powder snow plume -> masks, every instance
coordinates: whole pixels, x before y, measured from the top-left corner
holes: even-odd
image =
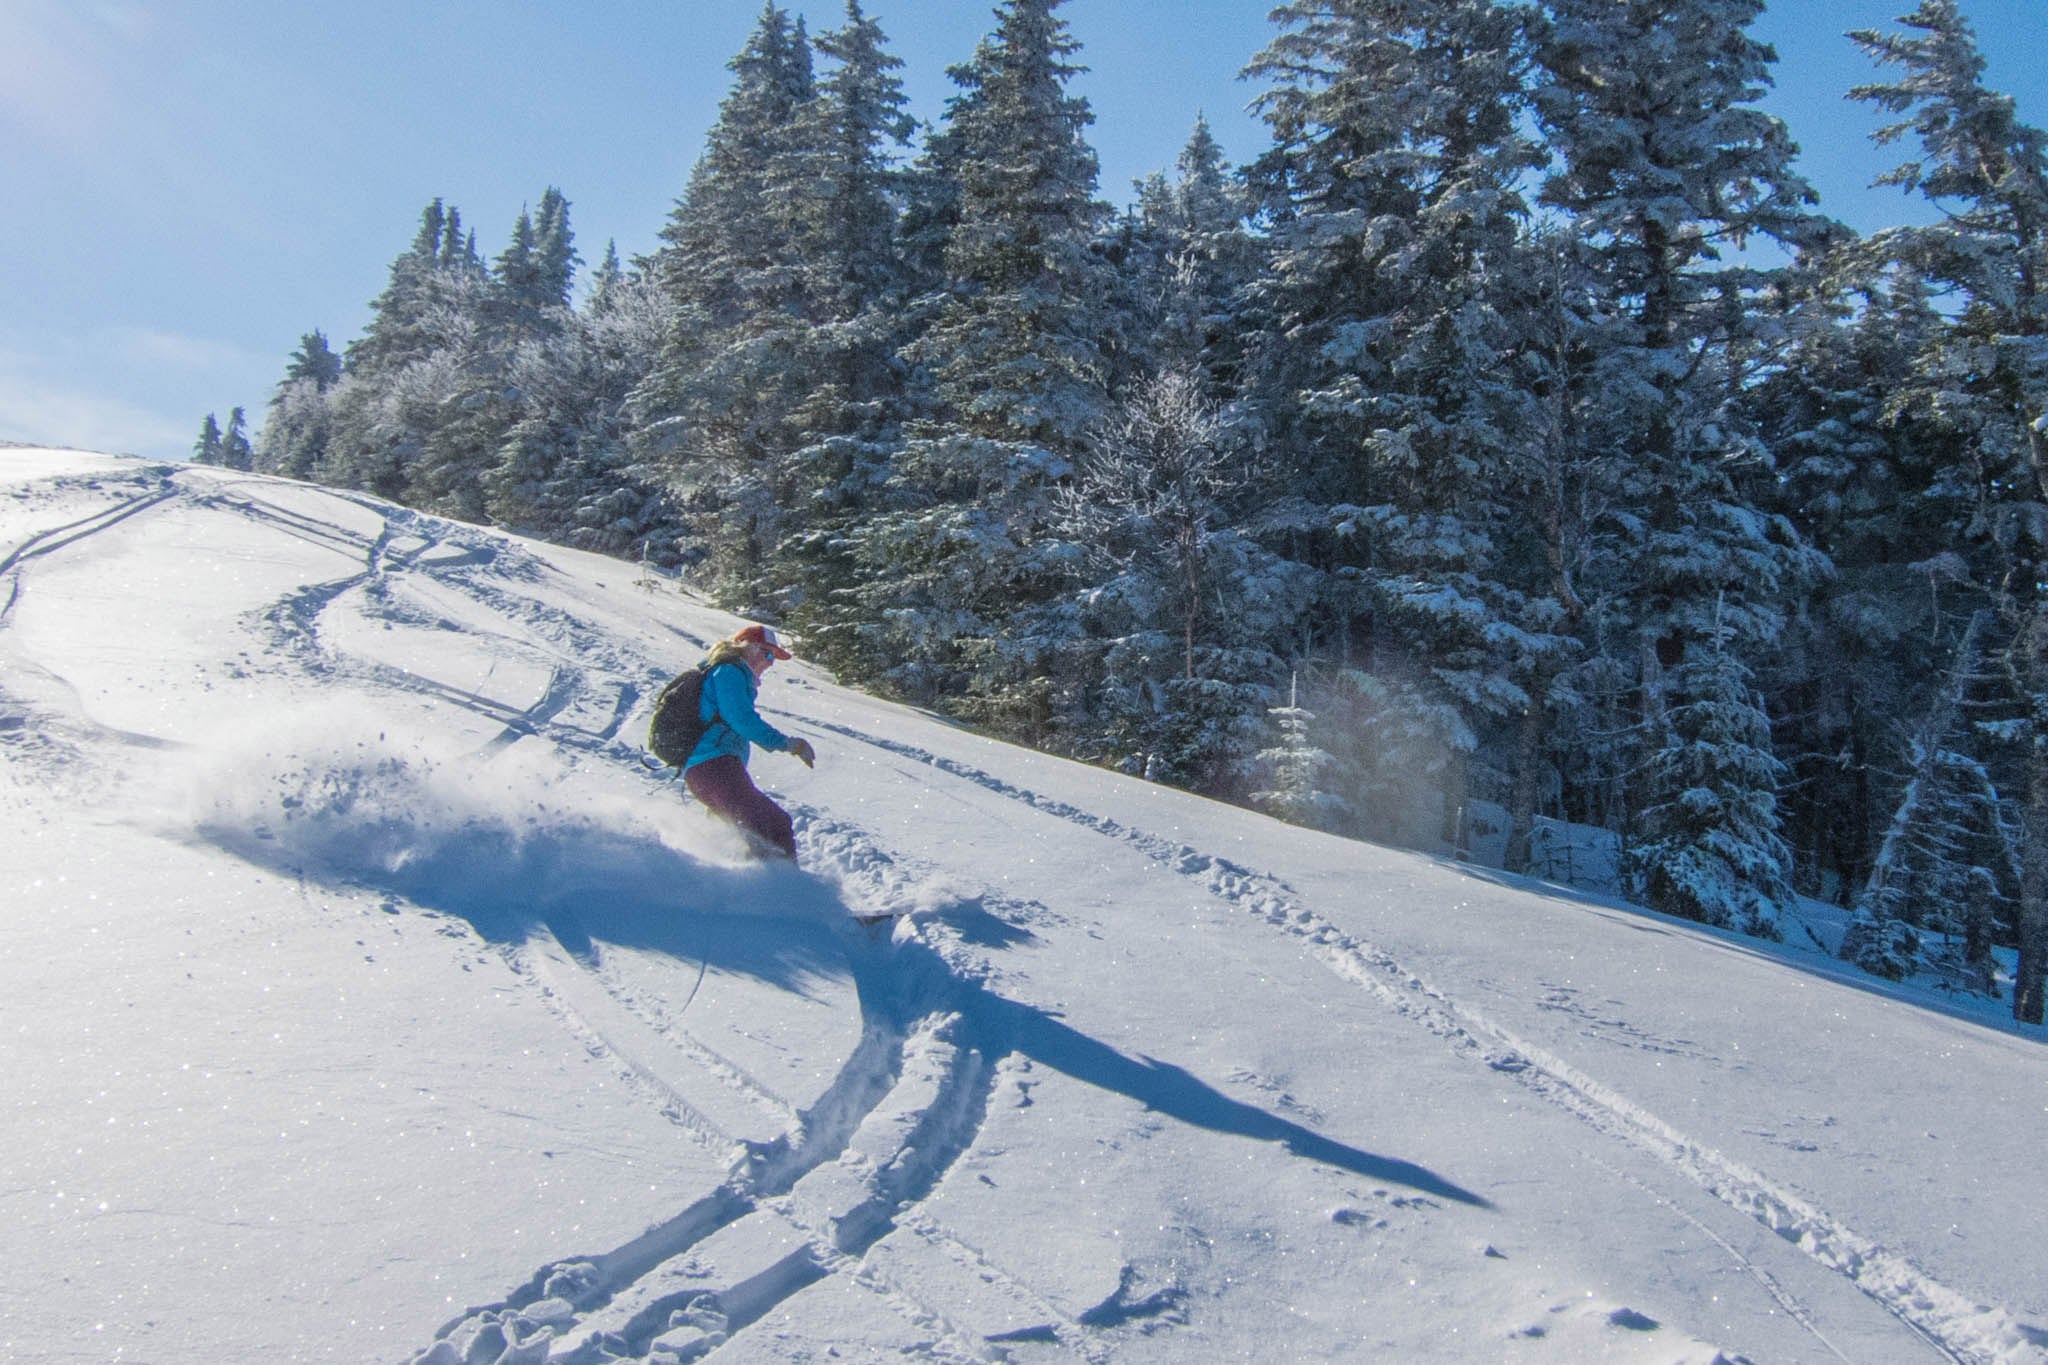
[[[668,791],[652,791],[616,772],[578,769],[552,749],[516,745],[487,756],[441,753],[430,737],[404,733],[367,710],[329,712],[317,725],[274,726],[253,731],[191,772],[192,797],[184,827],[252,862],[324,879],[368,885],[436,910],[460,914],[488,931],[557,905],[599,898],[616,909],[671,912],[691,904],[743,905],[760,898],[733,894],[733,882],[787,875],[745,865],[738,839],[692,812]],[[791,897],[782,893],[776,901],[787,912]]]

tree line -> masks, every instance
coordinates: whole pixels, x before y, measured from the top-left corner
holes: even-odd
[[[1900,164],[1885,179],[1939,207],[1935,224],[1858,235],[1822,214],[1786,127],[1757,108],[1776,55],[1748,33],[1764,0],[1305,0],[1275,9],[1276,36],[1249,61],[1271,145],[1236,167],[1199,120],[1171,172],[1147,177],[1123,212],[1103,203],[1062,0],[1003,0],[936,127],[914,123],[881,27],[850,0],[841,26],[820,35],[771,2],[744,47],[703,153],[649,256],[623,263],[612,248],[580,283],[567,199],[551,187],[488,262],[453,206],[430,204],[361,335],[338,354],[317,330],[294,353],[254,442],[209,420],[200,457],[368,491],[427,510],[679,569],[726,606],[785,626],[839,674],[1025,742],[1348,834],[1416,844],[1454,836],[1475,802],[1506,811],[1508,867],[1524,869],[1541,818],[1614,830],[1632,894],[1661,911],[1771,936],[1795,893],[1854,909],[1844,956],[1889,977],[1936,970],[1965,990],[1994,991],[1991,949],[2017,947],[2016,1017],[2042,1021],[2048,885],[2048,141],[1995,90],[1957,0],[1924,0],[1891,31],[1857,32]]]

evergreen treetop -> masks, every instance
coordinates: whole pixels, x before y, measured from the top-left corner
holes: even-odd
[[[327,339],[321,331],[317,329],[301,336],[299,348],[290,355],[284,382],[311,380],[320,390],[325,390],[341,377],[343,366],[341,357],[331,349]]]

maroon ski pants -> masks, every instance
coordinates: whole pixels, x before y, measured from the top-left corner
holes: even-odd
[[[686,789],[713,813],[740,828],[773,851],[795,861],[796,849],[792,822],[788,813],[754,785],[743,761],[737,756],[726,755],[706,760],[687,769],[684,774]]]

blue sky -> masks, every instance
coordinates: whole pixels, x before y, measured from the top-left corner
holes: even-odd
[[[318,326],[339,346],[356,334],[430,198],[457,205],[488,257],[500,250],[518,213],[552,183],[568,196],[580,251],[593,262],[612,238],[625,256],[647,251],[684,184],[730,77],[725,66],[760,14],[753,0],[612,0],[593,6],[561,0],[147,0],[0,0],[0,257],[7,273],[0,311],[0,438],[181,457],[207,414],[245,405],[255,423],[299,335]],[[1274,33],[1264,0],[1071,0],[1063,9],[1090,69],[1074,87],[1092,103],[1104,198],[1124,204],[1133,178],[1171,165],[1200,111],[1236,161],[1250,160],[1265,143],[1238,72]],[[1914,0],[1777,0],[1755,31],[1781,54],[1770,109],[1788,121],[1826,210],[1864,231],[1925,216],[1895,192],[1864,188],[1898,158],[1867,143],[1878,118],[1842,95],[1875,71],[1841,34],[1855,27],[1888,27]],[[945,75],[992,25],[992,5],[975,0],[864,0],[888,35],[918,115],[936,120],[953,88]],[[2027,122],[2048,126],[2048,0],[1964,0],[1988,56],[1990,84],[2015,95]],[[844,0],[785,4],[821,32],[841,25]]]

